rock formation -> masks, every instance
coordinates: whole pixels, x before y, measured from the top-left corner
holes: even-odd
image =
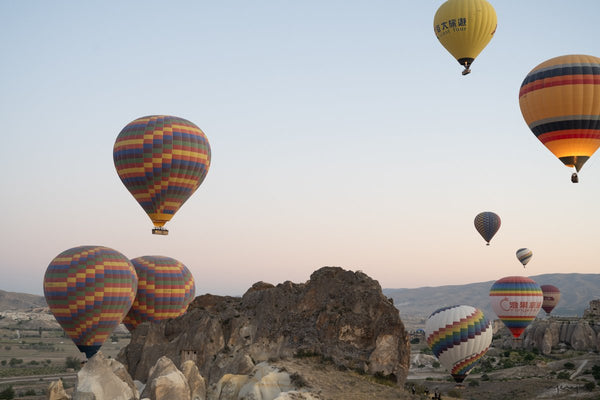
[[[148,379],[148,383],[145,387],[141,395],[142,398],[149,398],[153,400],[169,400],[173,399],[182,400],[191,400],[190,388],[187,380],[185,376],[173,363],[169,358],[162,356],[152,368]]]
[[[528,349],[536,348],[543,354],[548,354],[561,343],[565,344],[578,351],[587,351],[600,350],[600,324],[590,324],[587,320],[578,318],[554,318],[547,320],[536,320],[526,329],[521,337],[522,339],[520,346]],[[504,342],[503,347],[512,347],[513,343],[508,337]]]
[[[194,361],[208,384],[215,384],[227,374],[238,375],[249,375],[259,362],[296,356],[318,355],[340,366],[368,373],[392,377],[402,385],[408,372],[410,357],[409,339],[397,309],[382,293],[380,284],[363,273],[348,271],[335,267],[324,267],[314,272],[306,283],[297,284],[288,281],[276,286],[261,282],[254,285],[240,298],[207,295],[196,297],[184,315],[175,319],[153,324],[143,323],[134,330],[130,344],[120,352],[118,359],[125,364],[134,379],[146,382],[151,368],[161,356],[168,356],[177,366],[186,360]]]
[[[77,384],[73,399],[76,400],[138,400],[139,398],[137,390],[130,376],[127,372],[122,364],[113,359],[107,359],[100,351],[90,358],[77,375]]]
[[[191,360],[186,360],[182,365],[181,370],[187,381],[190,389],[191,400],[206,400],[206,386],[204,378],[200,374],[195,362]]]
[[[67,394],[64,388],[63,383],[61,379],[50,383],[48,390],[48,395],[47,400],[71,400],[71,396]]]

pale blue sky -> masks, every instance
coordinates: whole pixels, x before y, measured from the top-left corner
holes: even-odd
[[[131,258],[158,254],[180,259],[196,277],[197,293],[241,294],[254,282],[306,281],[314,270],[327,264],[362,270],[387,287],[416,287],[490,280],[509,275],[561,272],[598,273],[600,165],[595,156],[583,168],[579,185],[570,184],[570,172],[530,133],[519,111],[518,91],[523,78],[535,65],[555,56],[578,53],[600,56],[596,32],[600,1],[493,0],[499,26],[494,38],[473,64],[471,76],[461,77],[461,68],[438,42],[432,28],[433,16],[442,1],[228,1],[123,2],[21,1],[0,0],[0,115],[3,122],[0,166],[4,172],[0,206],[4,213],[0,245],[0,289],[42,294],[42,277],[50,261],[65,249],[89,243],[111,247]],[[151,236],[151,222],[118,179],[112,160],[112,146],[119,131],[133,119],[149,114],[168,114],[187,118],[207,134],[213,151],[212,166],[203,185],[168,224],[169,237]],[[473,216],[486,209],[499,213],[504,224],[489,248],[473,228]],[[524,271],[514,254],[518,247],[530,247],[535,255]]]

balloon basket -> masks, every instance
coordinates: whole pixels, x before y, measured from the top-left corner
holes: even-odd
[[[470,68],[464,67],[466,68],[462,71],[462,75],[464,76],[470,74],[471,72]]]
[[[162,227],[156,227],[152,229],[152,234],[159,235],[168,235],[168,230]]]
[[[571,182],[573,183],[577,183],[579,182],[578,175],[577,173],[573,173],[571,176]]]

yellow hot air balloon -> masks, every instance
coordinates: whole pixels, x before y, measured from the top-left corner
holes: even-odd
[[[494,9],[490,3],[485,0],[449,0],[440,6],[435,15],[433,25],[436,36],[444,47],[456,58],[459,63],[464,66],[463,75],[470,73],[470,65],[492,39],[497,27],[497,17]]]
[[[565,55],[548,60],[535,67],[525,78],[520,88],[519,101],[522,114],[530,129],[547,148],[568,167],[574,167],[578,172],[600,145],[600,58],[587,55]],[[572,180],[575,184],[578,180],[577,173],[572,173]]]

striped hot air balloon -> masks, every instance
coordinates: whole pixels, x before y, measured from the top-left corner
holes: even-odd
[[[525,329],[536,317],[541,307],[543,300],[543,296],[541,288],[536,282],[529,278],[520,276],[509,276],[496,281],[492,286],[490,290],[491,303],[492,308],[499,318],[511,332],[515,338],[519,338]]]
[[[497,18],[495,10],[490,3],[485,0],[448,0],[440,6],[435,15],[433,25],[435,35],[448,52],[464,67],[463,75],[470,73],[470,65],[491,40],[497,28]]]
[[[516,252],[516,256],[523,266],[524,267],[531,260],[532,256],[533,255],[531,250],[527,248],[519,248]]]
[[[535,67],[525,78],[521,85],[519,93],[519,102],[522,114],[531,131],[554,155],[568,167],[574,167],[578,173],[586,161],[593,155],[600,145],[600,83],[600,58],[587,55],[565,55],[548,60]],[[577,174],[573,173],[573,182],[577,182]]]
[[[190,302],[194,299],[195,291],[195,284],[192,274],[184,264],[179,261],[169,257],[159,256],[143,256],[131,260],[139,278],[137,294],[130,310],[123,322],[127,328],[131,331],[141,323],[148,321],[153,322],[171,318],[175,318],[185,313]]]
[[[489,245],[489,243],[499,229],[501,225],[501,221],[500,217],[496,214],[492,212],[487,211],[479,213],[475,218],[474,223],[476,229],[479,233]]]
[[[543,299],[542,308],[548,316],[558,303],[560,300],[561,295],[560,291],[556,286],[552,285],[542,285],[541,287],[543,294]]]
[[[81,351],[89,358],[95,354],[116,327],[120,324],[132,305],[137,287],[137,275],[131,262],[122,254],[110,248],[99,246],[81,246],[64,251],[54,258],[46,270],[43,283],[45,298],[51,311],[60,325]]]
[[[123,183],[149,216],[154,225],[153,233],[165,235],[169,232],[163,227],[198,188],[205,178],[210,166],[211,150],[206,136],[196,125],[184,119],[172,116],[157,115],[139,118],[125,126],[118,136],[114,145],[113,154],[114,163],[118,174]]]
[[[441,308],[432,313],[427,320],[425,329],[427,342],[433,353],[444,367],[449,370],[456,383],[461,383],[480,359],[487,351],[491,343],[493,334],[491,324],[482,311],[474,307],[466,305],[457,305]]]

